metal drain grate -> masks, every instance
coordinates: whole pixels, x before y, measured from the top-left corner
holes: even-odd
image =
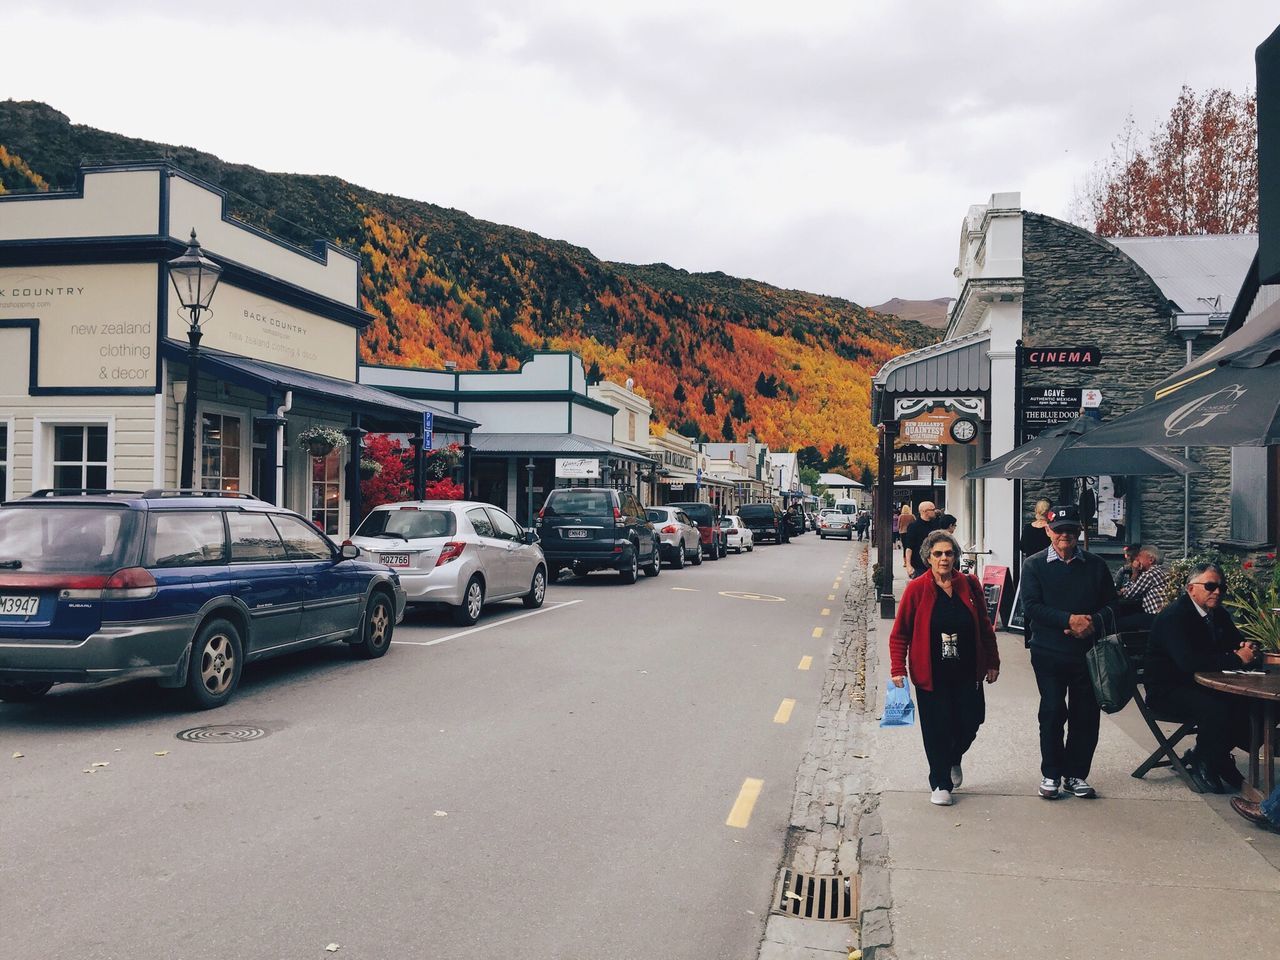
[[[784,873],[776,910],[781,913],[807,919],[826,921],[849,921],[857,914],[857,876],[804,874],[787,869]]]
[[[267,731],[263,728],[239,724],[224,724],[203,726],[186,729],[176,734],[178,740],[195,743],[237,743],[258,739],[267,735]]]

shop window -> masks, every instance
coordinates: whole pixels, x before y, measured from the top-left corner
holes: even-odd
[[[241,419],[237,416],[205,411],[202,415],[201,443],[202,485],[205,489],[241,491],[241,470],[243,439]]]
[[[78,490],[102,490],[108,487],[108,428],[104,425],[54,425],[53,430],[53,486],[59,489]]]
[[[1233,447],[1231,453],[1231,540],[1243,543],[1278,543],[1279,512],[1276,500],[1280,479],[1280,447]]]
[[[336,449],[323,458],[311,457],[311,519],[318,529],[331,536],[336,536],[339,532],[341,493],[340,453]]]

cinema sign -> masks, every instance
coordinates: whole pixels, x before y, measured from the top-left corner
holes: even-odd
[[[1024,365],[1034,367],[1083,367],[1100,365],[1102,358],[1101,350],[1095,345],[1088,346],[1056,347],[1022,347]]]

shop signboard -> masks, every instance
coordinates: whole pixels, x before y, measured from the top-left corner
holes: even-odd
[[[974,441],[979,434],[979,425],[977,420],[941,405],[937,405],[901,420],[899,434],[904,443],[941,444],[966,444]]]
[[[555,462],[555,474],[556,478],[573,479],[598,479],[600,475],[600,460],[595,458],[557,458]]]
[[[1004,589],[1009,578],[1008,566],[989,564],[983,568],[982,582],[984,597],[990,622],[995,629],[1000,629],[1000,607]]]
[[[895,466],[921,466],[944,467],[946,462],[946,453],[945,448],[931,448],[915,444],[909,444],[895,448],[893,458]]]
[[[1082,389],[1067,387],[1047,387],[1043,388],[1024,388],[1022,398],[1022,443],[1032,440],[1045,429],[1075,419],[1080,413],[1083,402]]]
[[[1045,347],[1023,347],[1024,366],[1037,367],[1074,367],[1095,366],[1101,364],[1102,354],[1097,345],[1084,345],[1066,346],[1057,345]]]

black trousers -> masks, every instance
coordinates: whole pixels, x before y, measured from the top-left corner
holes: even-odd
[[[972,744],[985,717],[985,698],[980,684],[935,682],[935,689],[931,691],[915,688],[917,713],[929,769],[930,789],[952,789],[951,768],[960,764],[962,757]]]
[[[1152,708],[1158,711],[1191,718],[1197,722],[1197,754],[1212,770],[1220,770],[1222,765],[1228,763],[1231,750],[1237,746],[1248,750],[1250,733],[1248,702],[1243,698],[1212,690],[1196,684],[1151,688],[1148,692]]]
[[[1084,658],[1060,658],[1032,650],[1031,660],[1040,696],[1038,715],[1043,776],[1052,779],[1067,777],[1087,779],[1098,740],[1100,724],[1100,711]]]

